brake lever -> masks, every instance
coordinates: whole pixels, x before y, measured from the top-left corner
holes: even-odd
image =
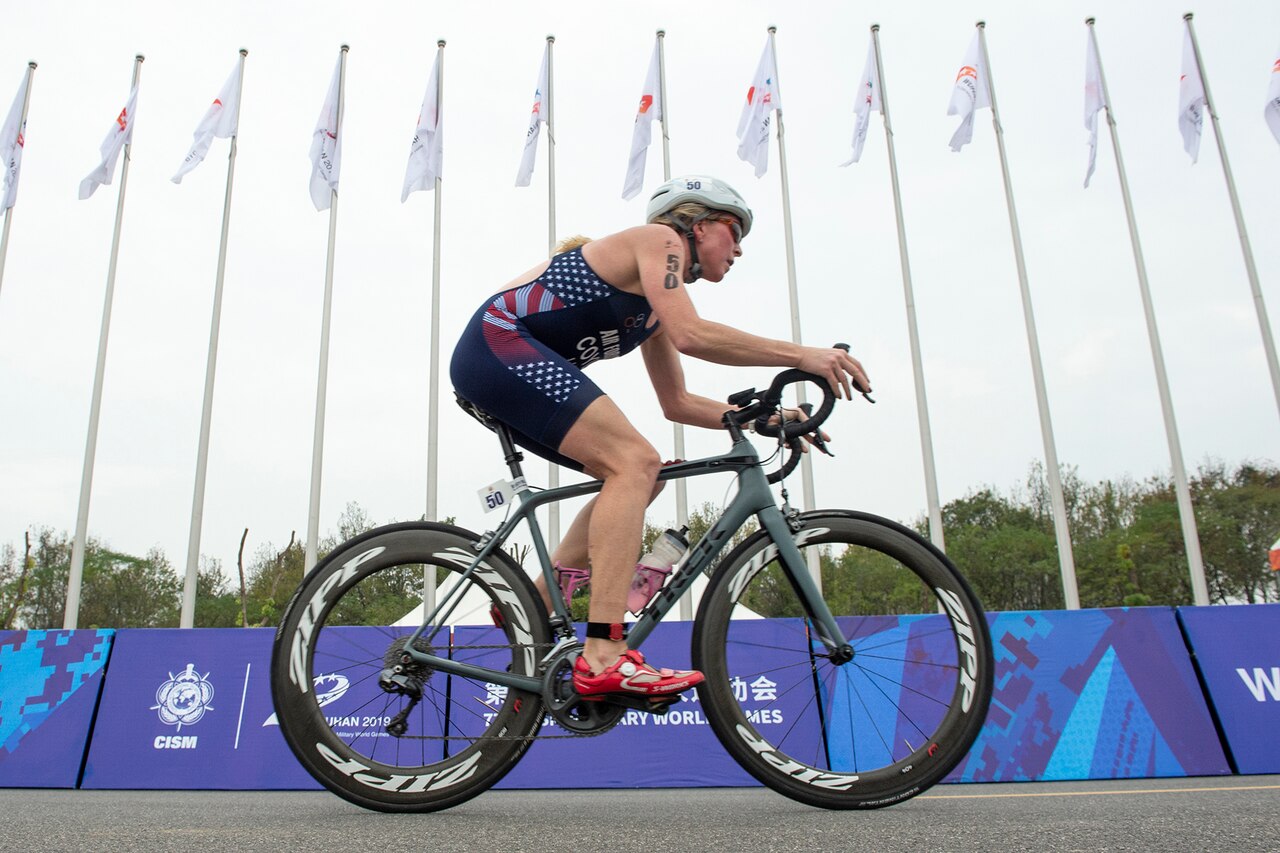
[[[811,434],[811,442],[818,450],[831,457],[835,457],[827,446],[819,428]],[[807,418],[812,417],[813,405],[806,402],[798,405],[797,408],[803,411]]]
[[[870,403],[875,404],[876,400],[870,396],[870,392],[858,389],[860,394]],[[850,353],[850,346],[846,343],[837,343],[832,346],[835,348],[840,349],[847,353]]]

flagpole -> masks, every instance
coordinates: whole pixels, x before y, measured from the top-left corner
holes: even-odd
[[[0,237],[0,286],[2,286],[10,234],[10,230],[13,206],[9,206],[5,213],[3,231]],[[37,66],[35,61],[29,62],[22,110],[18,128],[19,135],[24,136],[25,126],[27,118],[33,73]],[[24,141],[20,139],[17,144],[22,145]],[[4,164],[6,169],[9,164]]]
[[[322,322],[313,442],[313,452],[307,540],[305,551],[304,571],[309,572],[317,562],[317,553],[324,432],[333,278],[336,232],[336,213],[338,202],[337,188],[331,188],[330,215],[326,264],[325,288],[322,313]],[[349,46],[343,43],[340,48],[340,63],[337,112],[338,116],[338,134],[342,134],[344,105],[345,64]]]
[[[1091,17],[1085,20],[1094,54],[1097,58],[1099,76],[1107,122],[1113,146],[1147,328],[1173,472],[1178,507],[1191,578],[1194,604],[1207,605],[1209,601],[1200,541],[1181,449],[1162,350],[1155,318],[1143,253],[1141,248],[1132,201],[1120,148],[1117,129],[1096,38],[1095,18]]]
[[[77,627],[87,534],[88,516],[105,370],[105,363],[108,341],[127,179],[131,157],[131,140],[123,146],[123,163],[115,219],[99,342],[77,519],[64,612],[64,629],[71,630]],[[138,54],[135,58],[131,86],[131,91],[137,87],[144,55]]]
[[[799,307],[795,265],[793,236],[789,194],[789,185],[784,136],[783,112],[779,104],[776,110],[782,201],[792,342],[802,344],[799,316]],[[816,503],[810,454],[803,454],[801,466],[803,504],[806,511],[814,509]],[[815,549],[810,549],[808,556],[809,569],[815,580],[820,581],[820,566]],[[777,28],[771,25],[768,29],[772,67],[777,75],[777,64],[775,38]],[[797,401],[801,404],[806,402],[805,388],[802,384],[797,386]],[[780,73],[773,83],[780,104]]]
[[[434,209],[432,291],[430,322],[431,337],[429,387],[427,490],[426,519],[430,521],[438,521],[438,453],[439,365],[440,260],[441,246],[441,199],[442,185],[441,176],[437,174],[434,181]],[[446,42],[441,38],[437,43],[437,90],[436,94],[437,114],[442,110],[444,65],[443,54]]]
[[[437,172],[434,181],[434,217],[433,240],[432,291],[430,325],[431,333],[428,428],[428,454],[426,520],[438,521],[438,458],[440,287],[441,221],[442,206],[441,202],[442,184],[441,175]],[[424,618],[435,611],[437,587],[434,566],[424,566],[423,601]],[[444,50],[446,43],[444,39],[439,39],[436,63],[437,73],[437,89],[436,94],[437,116],[442,115],[443,101]]]
[[[670,168],[669,137],[667,120],[668,108],[665,69],[665,30],[659,29],[656,33],[659,57],[659,92],[661,100],[661,117],[664,171],[664,182],[671,179]],[[677,481],[679,488],[684,486],[684,477]]]
[[[1280,410],[1280,365],[1260,286],[1258,274],[1221,131],[1218,117],[1210,91],[1192,21],[1193,13],[1189,12],[1184,15],[1205,97],[1206,105],[1211,119],[1234,217],[1238,232],[1250,285],[1278,410]]]
[[[1010,222],[1035,388],[1045,454],[1046,467],[1066,608],[1074,610],[1080,607],[1073,554],[1047,397],[1020,233],[1007,163],[1007,159],[985,39],[985,21],[978,21],[977,25],[983,66],[987,73],[987,82]]]
[[[240,58],[235,124],[236,134],[231,137],[220,242],[216,276],[203,402],[187,559],[180,622],[180,628],[193,628],[197,584],[212,408],[216,368],[229,222],[238,134],[238,126],[246,50],[239,50]]]
[[[880,24],[872,24],[871,30],[881,108],[888,151],[891,182],[893,194],[911,354],[916,394],[917,410],[924,471],[931,541],[940,550],[945,550],[944,535],[935,467],[932,441],[910,266],[906,238],[895,149],[878,36]]]
[[[553,80],[553,47],[555,40],[554,35],[550,34],[546,36],[547,46],[547,78],[546,119],[548,142],[548,255],[550,256],[557,244],[555,206],[555,137],[553,121],[554,113]],[[560,506],[554,502],[548,505],[548,541],[552,551],[558,546],[560,539]],[[560,471],[555,462],[549,462],[549,488],[557,488],[560,484]]]
[[[664,178],[664,183],[671,180],[668,121],[668,105],[665,69],[665,29],[658,29],[656,33],[658,52],[658,79],[661,114],[660,122],[661,126]],[[682,527],[687,526],[689,518],[687,480],[681,477],[675,483],[677,525]],[[682,423],[673,423],[673,443],[674,459],[681,460],[685,458],[685,437]],[[693,594],[691,590],[679,599],[679,619],[683,621],[691,621],[693,617]]]
[[[664,171],[664,183],[671,180],[669,141],[667,118],[668,107],[666,87],[664,43],[665,39],[665,30],[659,28],[656,32],[659,59],[658,79],[661,113],[660,117]],[[687,479],[681,478],[676,480],[677,525],[686,525],[688,518],[687,495]],[[673,448],[676,459],[684,459],[685,448],[683,424],[675,423],[673,427]],[[681,600],[681,619],[691,618],[691,605],[686,597]],[[684,609],[689,609],[690,613],[686,617]]]

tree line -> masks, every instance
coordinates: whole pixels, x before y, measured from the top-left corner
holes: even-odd
[[[1191,604],[1192,595],[1182,530],[1172,481],[1161,477],[1084,482],[1069,468],[1062,478],[1082,607]],[[966,576],[989,611],[1062,609],[1064,601],[1049,493],[1042,467],[1033,465],[1023,485],[1003,493],[991,487],[976,489],[942,508],[946,552]],[[1269,568],[1268,549],[1280,534],[1280,468],[1247,461],[1230,470],[1219,462],[1202,465],[1190,484],[1211,600],[1216,603],[1280,602],[1280,576]],[[156,548],[141,556],[119,552],[92,538],[87,544],[78,624],[83,627],[177,627],[184,580],[163,553]],[[216,560],[203,560],[198,571],[195,623],[197,627],[274,626],[302,577],[306,550],[291,532],[287,545],[264,544],[246,559],[243,540],[233,576]],[[0,628],[61,628],[72,547],[70,535],[43,527],[25,533],[21,554],[12,543],[0,550]],[[337,527],[320,545],[321,556],[341,542],[376,525],[354,502],[340,516]],[[708,503],[690,514],[691,542],[715,521],[716,508]],[[668,525],[646,525],[646,546]],[[573,601],[575,615],[585,616],[585,600]],[[913,526],[927,537],[927,521],[921,516]],[[512,555],[523,562],[528,549]]]

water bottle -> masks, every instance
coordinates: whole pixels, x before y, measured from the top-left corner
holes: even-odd
[[[663,586],[674,565],[683,557],[689,546],[686,536],[688,527],[683,525],[679,531],[668,529],[655,540],[652,550],[641,557],[636,569],[628,595],[628,610],[637,616],[643,610]]]

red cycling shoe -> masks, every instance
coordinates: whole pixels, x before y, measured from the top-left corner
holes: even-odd
[[[645,697],[658,697],[674,695],[702,683],[705,679],[701,672],[694,670],[655,669],[645,663],[643,655],[637,650],[626,650],[618,660],[599,675],[593,674],[584,657],[580,656],[574,664],[573,682],[575,689],[584,699],[591,700],[601,699],[610,694],[622,694]]]

